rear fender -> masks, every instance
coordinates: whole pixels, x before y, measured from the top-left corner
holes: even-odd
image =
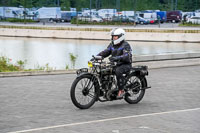
[[[132,67],[132,68],[130,72],[131,75],[138,76],[144,76],[148,75],[148,67],[146,66],[136,66]]]

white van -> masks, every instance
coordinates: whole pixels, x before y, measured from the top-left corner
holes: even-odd
[[[50,22],[55,22],[53,21],[57,22],[61,20],[61,8],[59,7],[41,7],[43,8],[39,8],[37,11],[38,16],[36,17],[40,20],[48,20]]]

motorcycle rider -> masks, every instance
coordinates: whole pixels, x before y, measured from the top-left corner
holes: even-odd
[[[111,30],[111,42],[107,48],[108,49],[106,49],[98,54],[98,56],[107,57],[110,55],[112,56],[108,59],[112,62],[117,62],[116,68],[115,69],[115,73],[117,78],[118,92],[117,98],[121,98],[123,97],[125,93],[124,91],[125,81],[123,75],[124,74],[130,71],[131,67],[132,59],[132,50],[128,42],[126,41],[125,40],[125,32],[123,29],[119,28],[114,28],[116,29]]]

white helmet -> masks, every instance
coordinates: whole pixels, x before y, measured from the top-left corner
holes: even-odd
[[[111,34],[112,38],[111,39],[114,45],[116,45],[122,42],[125,38],[125,31],[123,29],[119,28],[114,28],[116,29],[111,30]],[[113,36],[118,36],[118,39],[117,40],[113,40]]]

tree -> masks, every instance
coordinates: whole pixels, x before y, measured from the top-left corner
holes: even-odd
[[[41,6],[49,7],[56,6],[61,5],[59,6],[63,9],[61,10],[69,10],[70,7],[77,8],[77,10],[81,10],[81,8],[89,8],[90,6],[90,0],[0,0],[0,6],[12,6],[17,7],[22,6],[27,8],[34,7],[43,7]],[[177,2],[177,10],[188,11],[193,11],[197,9],[200,9],[200,0],[137,0],[137,9],[135,10],[155,10],[157,9],[165,11],[171,10],[172,5],[174,10],[175,7],[175,3]],[[102,8],[113,8],[123,10],[134,10],[134,0],[92,0],[92,6],[93,10],[95,8],[99,9]]]
[[[70,1],[68,0],[60,0],[61,9],[64,10],[69,10],[70,6]]]

